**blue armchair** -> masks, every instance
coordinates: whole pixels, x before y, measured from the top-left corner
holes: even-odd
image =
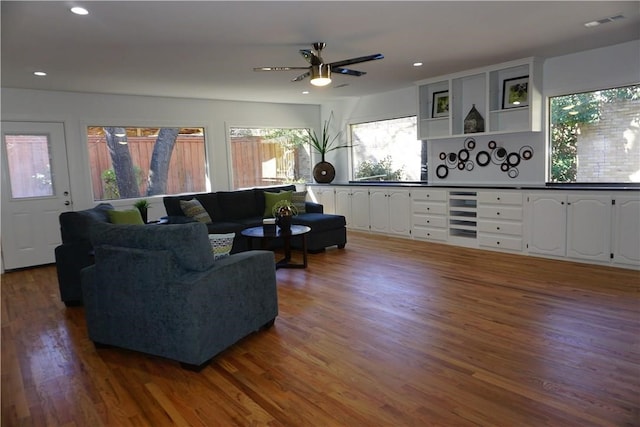
[[[82,291],[89,337],[98,346],[114,346],[142,352],[179,361],[186,369],[201,370],[213,357],[247,335],[272,325],[278,313],[274,254],[268,251],[249,251],[214,260],[211,250],[206,225],[201,223],[150,226],[122,225],[95,223],[91,229],[91,240],[95,253],[95,265],[82,269]]]

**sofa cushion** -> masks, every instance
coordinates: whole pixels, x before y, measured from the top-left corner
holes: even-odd
[[[142,217],[138,209],[131,209],[127,210],[108,210],[109,222],[115,224],[135,224],[140,225],[144,224]]]
[[[238,190],[240,191],[222,192],[217,192],[217,196],[223,216],[222,218],[216,220],[226,221],[258,216],[262,215],[263,206],[257,207],[256,204],[256,199],[254,194],[254,190]]]
[[[306,213],[306,201],[307,191],[304,191],[300,192],[293,192],[291,198],[291,200],[296,209],[298,214],[301,214]]]
[[[181,267],[187,270],[203,271],[211,267],[215,263],[208,237],[206,224],[195,222],[186,224],[144,225],[146,226],[115,224],[96,222],[90,228],[91,243],[95,247],[106,245],[142,249],[171,251],[177,262]]]
[[[265,206],[263,214],[263,218],[274,218],[273,209],[276,204],[281,201],[291,201],[293,191],[283,191],[276,193],[269,192],[265,191],[264,194],[265,202]]]
[[[209,234],[209,239],[211,247],[212,252],[215,260],[217,260],[229,256],[233,245],[233,241],[236,233],[227,233],[225,234]]]
[[[207,223],[213,222],[209,214],[202,205],[199,200],[195,199],[191,200],[180,200],[180,206],[185,216],[192,218],[200,222]]]

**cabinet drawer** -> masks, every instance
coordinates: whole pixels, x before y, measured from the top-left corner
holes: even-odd
[[[430,240],[445,241],[447,240],[447,230],[434,228],[429,227],[415,226],[412,231],[412,235],[414,238]]]
[[[444,190],[411,190],[412,199],[415,201],[446,201],[447,192]]]
[[[446,213],[446,204],[441,202],[432,203],[428,202],[420,201],[414,201],[412,207],[412,211],[415,215],[415,213],[429,214],[435,214],[442,215]]]
[[[478,200],[482,203],[498,204],[505,205],[522,205],[522,194],[514,192],[479,192],[478,196]]]
[[[523,229],[522,222],[511,222],[503,221],[505,222],[484,220],[480,219],[478,227],[478,230],[483,233],[504,234],[509,235],[522,236]]]
[[[433,215],[417,214],[413,214],[413,224],[415,225],[432,227],[441,228],[445,228],[447,224],[446,217],[443,215]]]
[[[515,220],[522,220],[522,208],[520,207],[487,206],[479,206],[478,213],[480,218],[502,219]]]
[[[497,237],[485,235],[480,235],[478,240],[480,246],[502,249],[518,251],[522,251],[522,239],[513,237]]]

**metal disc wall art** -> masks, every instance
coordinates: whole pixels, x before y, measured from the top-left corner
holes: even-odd
[[[492,140],[487,143],[487,150],[481,150],[474,157],[472,154],[476,147],[476,142],[474,138],[468,137],[463,142],[463,148],[456,152],[454,151],[448,153],[444,152],[439,153],[439,159],[443,162],[436,167],[436,176],[440,179],[444,179],[448,177],[450,169],[457,169],[461,171],[472,171],[476,163],[480,167],[488,167],[491,163],[495,165],[510,178],[516,178],[519,174],[517,167],[524,161],[530,160],[533,157],[534,151],[532,147],[527,145],[523,146],[517,151],[509,152],[506,148],[499,146],[497,142]]]

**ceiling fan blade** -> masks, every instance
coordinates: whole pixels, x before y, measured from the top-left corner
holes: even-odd
[[[366,74],[366,72],[358,71],[340,67],[336,67],[332,66],[331,69],[332,73],[337,73],[346,75],[357,76],[361,76]]]
[[[376,54],[365,56],[334,62],[328,65],[332,67],[340,67],[353,64],[365,62],[375,60],[383,59],[385,55],[379,54]]]
[[[311,72],[309,71],[307,71],[307,72],[301,75],[300,75],[290,81],[295,82],[300,81],[304,79],[309,76],[310,76]]]
[[[252,69],[255,71],[281,71],[298,70],[302,70],[309,69],[309,67],[295,67],[280,66],[276,67],[257,67]]]

